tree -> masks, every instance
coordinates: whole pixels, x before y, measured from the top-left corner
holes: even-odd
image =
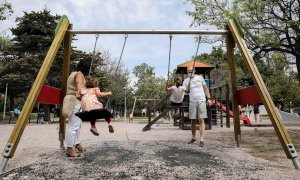
[[[16,18],[17,27],[11,29],[12,33],[14,37],[12,40],[12,45],[9,52],[5,52],[5,61],[10,63],[5,63],[1,64],[2,68],[0,72],[1,77],[0,84],[9,84],[9,94],[11,101],[10,108],[12,108],[14,103],[13,99],[18,95],[24,93],[26,94],[29,90],[37,74],[49,48],[51,44],[54,37],[54,29],[60,16],[52,16],[48,10],[44,9],[43,11],[30,13],[24,12],[24,16]],[[61,56],[59,56],[60,62],[55,61],[56,67],[60,67],[62,63]],[[57,73],[60,71],[54,71]]]
[[[134,67],[133,72],[133,73],[138,79],[137,84],[136,82],[135,87],[137,89],[135,92],[135,96],[145,99],[160,99],[164,94],[165,96],[164,85],[164,78],[160,77],[156,77],[154,71],[154,67],[152,67],[145,63],[143,63]],[[144,108],[142,107],[138,107],[137,105],[137,109],[140,108]]]
[[[8,48],[9,50],[1,52],[3,56],[1,56],[2,63],[0,65],[0,92],[4,92],[5,84],[9,83],[8,90],[10,101],[10,108],[13,108],[14,104],[14,98],[18,96],[25,98],[34,81],[44,59],[54,38],[54,30],[61,16],[58,15],[52,16],[49,10],[45,9],[37,12],[24,12],[24,16],[16,18],[17,27],[11,29],[13,36],[14,36]],[[62,62],[63,56],[62,45],[57,54],[46,80],[46,83],[55,87],[61,87]],[[70,60],[74,63],[83,58],[88,59],[92,57],[83,52],[74,50]]]
[[[140,64],[142,65],[135,66],[133,70],[133,74],[138,78],[138,83],[141,83],[148,77],[155,75],[154,72],[154,68],[145,63]]]
[[[195,6],[195,11],[188,11],[187,14],[194,17],[193,25],[204,25],[202,24],[212,25],[224,29],[224,20],[228,20],[230,16],[237,16],[246,35],[245,38],[251,50],[253,51],[254,55],[260,57],[256,59],[259,59],[266,56],[271,56],[273,52],[280,52],[285,54],[290,57],[291,60],[295,60],[298,73],[297,78],[300,83],[300,20],[299,8],[300,6],[299,1],[293,0],[263,0],[265,1],[257,0],[238,0],[232,1],[224,0],[226,1],[204,0],[190,0]]]
[[[271,59],[273,60],[270,62],[266,62],[259,59],[255,60],[258,67],[261,71],[262,77],[266,83],[274,101],[277,106],[282,108],[282,110],[287,110],[285,104],[299,105],[300,93],[300,88],[293,72],[289,66],[289,63],[285,57],[282,53],[273,53]],[[213,47],[212,52],[199,55],[196,59],[201,62],[207,63],[215,66],[216,68],[211,71],[211,83],[219,85],[222,84],[229,83],[229,69],[226,60],[226,54],[221,47]],[[236,66],[237,86],[241,88],[247,87],[253,85],[253,82],[248,72],[247,68],[240,55],[236,53],[235,58],[236,62]]]
[[[2,0],[0,3],[0,21],[5,20],[10,16],[13,12],[12,8],[11,3],[9,3],[5,1]]]
[[[226,52],[222,49],[221,45],[217,47],[213,47],[212,52],[208,54],[209,53],[205,53],[200,55],[195,58],[200,62],[207,63],[214,66],[216,67],[211,71],[211,84],[222,85],[220,84],[225,84],[230,82],[230,77],[228,65],[226,59]],[[249,86],[250,82],[252,81],[250,76],[247,72],[247,68],[239,54],[235,54],[236,67],[237,85],[239,87],[244,87]]]
[[[12,47],[12,42],[10,38],[8,36],[0,35],[0,63],[4,63],[5,59],[5,54],[9,54],[8,52],[10,51],[10,47]]]
[[[91,75],[95,77],[99,80],[100,88],[101,91],[112,91],[112,96],[100,98],[105,107],[108,107],[114,111],[114,112],[123,110],[125,101],[124,100],[125,92],[129,99],[131,90],[128,86],[129,82],[129,72],[121,62],[117,72],[117,59],[112,59],[111,54],[107,51],[101,51],[103,52],[98,51],[95,55],[93,59],[93,65]]]

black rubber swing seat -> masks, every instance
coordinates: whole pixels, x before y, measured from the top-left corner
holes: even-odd
[[[74,115],[78,116],[82,121],[89,121],[95,119],[105,119],[109,117],[113,117],[112,116],[111,112],[107,109],[95,109],[93,110],[92,110],[88,112],[79,112]]]

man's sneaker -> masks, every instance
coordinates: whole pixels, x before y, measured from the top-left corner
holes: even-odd
[[[195,139],[191,139],[188,143],[189,144],[191,144],[195,142],[196,140]]]
[[[200,147],[204,147],[205,143],[204,145],[204,141],[200,141]]]

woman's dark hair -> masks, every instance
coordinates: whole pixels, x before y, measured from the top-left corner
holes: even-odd
[[[76,69],[77,71],[81,71],[84,75],[85,76],[87,76],[89,73],[91,62],[91,60],[86,59],[82,59],[78,64]]]

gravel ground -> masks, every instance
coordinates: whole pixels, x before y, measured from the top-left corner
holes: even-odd
[[[108,133],[108,129],[105,122],[98,122],[97,126],[101,135],[97,137],[92,135],[89,131],[89,124],[84,122],[81,132],[81,136],[82,144],[86,147],[87,151],[82,158],[66,158],[65,151],[59,150],[58,131],[58,124],[50,124],[44,125],[30,124],[26,127],[14,157],[10,159],[6,168],[6,172],[0,175],[0,179],[6,180],[11,179],[300,179],[300,171],[295,171],[291,161],[287,159],[278,162],[252,156],[246,148],[236,148],[233,138],[233,128],[222,128],[213,126],[213,130],[207,131],[206,137],[205,147],[201,148],[198,143],[191,145],[187,145],[186,141],[190,140],[191,134],[188,130],[184,131],[169,124],[153,125],[151,131],[141,132],[145,124],[117,122],[114,123],[115,133],[113,134]],[[3,150],[5,145],[13,127],[12,125],[0,125],[0,148]],[[222,141],[222,138],[232,136],[232,142]],[[242,131],[253,131],[253,128],[246,127],[242,127]]]

